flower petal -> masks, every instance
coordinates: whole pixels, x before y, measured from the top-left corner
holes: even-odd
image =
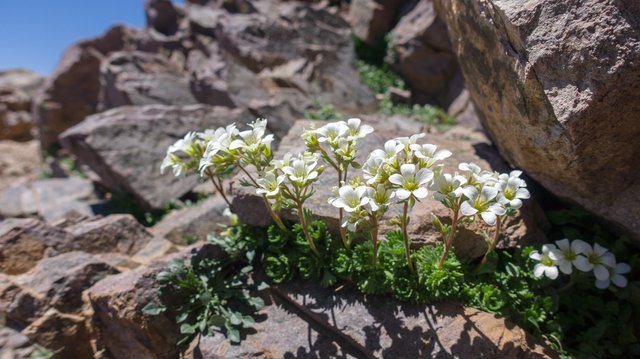
[[[556,266],[552,266],[550,267],[546,267],[545,270],[545,275],[550,279],[554,280],[558,277],[559,271],[558,273],[558,269]]]

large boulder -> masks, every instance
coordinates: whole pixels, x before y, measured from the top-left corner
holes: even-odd
[[[640,240],[640,170],[640,143],[636,140],[640,134],[637,117],[640,112],[640,71],[637,65],[640,60],[640,2],[605,2],[594,0],[568,2],[560,0],[519,2],[455,0],[451,1],[437,0],[439,12],[446,23],[471,96],[475,103],[483,125],[504,157],[511,163],[522,168],[554,194],[577,203],[605,219],[627,230]]]
[[[90,332],[85,323],[85,318],[81,316],[77,315],[60,312],[54,309],[50,309],[21,332],[39,344],[49,349],[55,354],[54,358],[92,358],[94,353],[91,343],[91,337]]]
[[[484,134],[465,127],[455,127],[444,133],[426,133],[426,137],[421,139],[421,143],[431,143],[454,152],[453,156],[445,161],[445,171],[454,172],[460,162],[473,162],[485,169],[506,172],[510,171],[509,167],[501,158]],[[531,199],[521,209],[518,215],[507,220],[498,247],[516,247],[546,241],[545,232],[548,226],[545,216],[537,203]],[[358,162],[363,164],[370,152],[377,148],[382,148],[385,141],[395,137],[408,136],[422,131],[422,125],[415,121],[401,117],[372,117],[364,117],[364,121],[374,126],[375,131],[359,143]],[[420,245],[438,243],[442,241],[441,234],[434,228],[431,218],[432,213],[437,216],[445,223],[450,222],[451,213],[439,202],[430,197],[419,202],[412,210],[409,231],[414,242]],[[337,209],[328,203],[328,198],[332,196],[331,188],[336,186],[337,176],[334,169],[327,167],[314,186],[316,193],[304,204],[317,217],[325,221],[333,231],[337,232],[339,222]],[[271,220],[262,200],[252,189],[236,185],[236,194],[233,200],[233,209],[243,223],[260,226],[268,225]],[[486,239],[480,234],[493,231],[481,221],[474,221],[466,230],[462,230],[455,243],[456,254],[466,258],[476,258],[483,255],[487,248]],[[278,159],[288,152],[299,153],[306,149],[304,142],[300,137],[304,129],[313,126],[317,128],[325,123],[317,121],[299,120],[291,129],[289,133],[282,141],[275,155]],[[391,206],[387,219],[400,214],[401,210],[400,206]],[[383,224],[380,229],[382,233],[399,227]],[[297,220],[297,217],[286,211],[282,215],[291,220]],[[234,181],[238,182],[245,176],[239,173]]]
[[[88,117],[84,122],[66,131],[61,137],[64,147],[99,175],[103,184],[112,191],[129,194],[144,207],[162,209],[168,202],[181,196],[197,185],[199,179],[194,175],[178,178],[168,173],[160,174],[160,166],[168,147],[188,132],[225,126],[233,122],[241,124],[249,122],[250,116],[242,110],[202,105],[180,106],[150,105],[146,106],[123,106]]]
[[[120,25],[113,27],[99,37],[77,43],[66,49],[61,61],[35,97],[33,109],[34,119],[38,127],[41,145],[45,149],[58,142],[57,136],[68,128],[82,121],[87,116],[96,112],[99,101],[100,87],[100,64],[106,55],[112,52],[136,48],[140,35],[139,31]]]
[[[31,111],[32,99],[35,93],[44,81],[44,77],[30,71],[21,69],[7,70],[0,71],[0,140],[8,139],[15,140],[28,140],[33,138]]]
[[[182,64],[174,62],[163,55],[134,51],[113,53],[102,62],[101,69],[101,96],[99,108],[105,110],[115,107],[129,105],[146,105],[151,104],[180,105],[197,104],[196,100],[190,92],[189,80],[182,72]]]
[[[353,0],[351,3],[348,16],[349,22],[353,30],[354,35],[373,46],[377,46],[381,44],[385,36],[392,27],[398,11],[406,0]]]

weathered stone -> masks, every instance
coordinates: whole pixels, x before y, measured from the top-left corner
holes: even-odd
[[[227,67],[224,59],[216,43],[212,41],[206,44],[208,50],[205,52],[195,50],[190,52],[187,59],[187,66],[190,72],[190,88],[193,95],[200,103],[216,106],[236,107],[229,93],[228,85],[225,79],[227,75]]]
[[[132,259],[139,263],[147,264],[152,262],[169,254],[177,252],[178,248],[170,241],[166,239],[159,237],[155,237],[147,243],[142,249],[133,255]]]
[[[128,193],[143,205],[152,208],[163,208],[170,200],[178,198],[197,185],[197,179],[195,175],[177,178],[170,174],[160,174],[160,165],[169,146],[188,132],[225,126],[233,122],[241,124],[249,122],[252,118],[243,110],[220,107],[212,107],[204,105],[177,106],[149,105],[147,106],[124,106],[88,117],[84,122],[66,131],[61,137],[63,145],[100,176],[101,181],[112,191]]]
[[[90,253],[96,253],[115,252],[123,254],[133,255],[147,245],[153,239],[153,235],[148,232],[134,217],[128,214],[115,214],[104,217],[97,217],[84,221],[72,226],[67,230],[74,236],[74,246],[81,250]]]
[[[84,252],[68,252],[55,257],[41,260],[36,267],[26,273],[14,278],[14,282],[40,298],[43,305],[53,307],[62,312],[78,314],[82,313],[82,292],[107,276],[120,272],[98,256],[88,254]]]
[[[413,100],[420,103],[431,103],[446,107],[451,100],[447,96],[451,82],[456,73],[458,66],[448,38],[446,26],[437,16],[434,9],[432,0],[410,1],[402,11],[407,13],[401,18],[393,30],[390,45],[393,56],[386,60],[391,62],[391,66],[401,75],[412,91]]]
[[[34,341],[56,353],[55,358],[93,358],[93,352],[90,334],[85,325],[85,318],[77,315],[62,313],[54,309],[50,309],[44,315],[34,322],[28,327],[24,329],[22,333]]]
[[[423,358],[427,357],[482,358],[555,358],[559,357],[543,341],[532,336],[516,325],[492,314],[450,303],[445,303],[426,306],[402,303],[379,296],[364,296],[350,287],[337,291],[321,288],[315,285],[290,283],[276,287],[276,291],[282,297],[302,308],[313,320],[333,329],[336,333],[351,340],[355,347],[371,358]]]
[[[13,185],[34,179],[39,173],[41,160],[38,142],[36,140],[27,142],[0,141],[0,192],[4,192],[8,188]],[[3,204],[0,208],[0,213],[5,208]]]
[[[592,0],[575,3],[563,1],[530,1],[522,3],[489,0],[481,2],[464,0],[438,1],[439,11],[447,25],[470,93],[483,125],[506,160],[524,170],[554,194],[577,203],[630,232],[640,240],[640,212],[637,204],[640,199],[640,146],[637,139],[640,134],[637,118],[640,108],[640,72],[636,64],[640,61],[640,10],[638,2],[603,2]]]
[[[19,219],[11,218],[0,221],[0,271],[9,274],[20,274],[26,272],[36,265],[40,259],[53,256],[72,250],[73,246],[73,237],[67,232],[61,229],[49,226],[35,219]]]
[[[18,332],[6,327],[0,327],[0,358],[7,359],[34,358],[36,354],[44,352],[45,349],[32,342],[29,338]]]
[[[101,36],[93,39],[83,41],[66,49],[62,59],[51,76],[47,80],[34,100],[34,120],[37,124],[42,147],[46,149],[58,141],[57,136],[68,128],[82,121],[87,116],[95,112],[98,106],[100,90],[100,63],[105,56],[112,52],[135,48],[136,38],[140,36],[139,31],[119,25],[110,29]]]
[[[94,188],[91,181],[78,177],[71,177],[67,178],[58,178],[41,180],[19,184],[10,187],[0,194],[0,214],[9,217],[22,217],[32,215],[36,215],[50,222],[57,221],[65,217],[68,212],[72,211],[81,215],[93,215],[92,205],[98,202],[94,194]]]
[[[257,315],[258,321],[240,345],[233,345],[220,333],[200,339],[199,345],[192,349],[186,354],[186,358],[191,359],[218,358],[248,358],[252,357],[271,358],[356,358],[361,357],[361,353],[339,342],[339,338],[316,323],[305,321],[291,305],[276,296],[269,296],[266,300],[266,305]]]
[[[170,0],[146,0],[144,5],[146,18],[147,26],[164,35],[168,36],[172,36],[176,34],[180,27],[180,21],[183,16],[181,9]]]
[[[0,326],[7,326],[19,330],[23,329],[40,316],[45,308],[45,298],[16,283],[12,277],[0,273]]]
[[[421,139],[421,143],[432,143],[453,152],[453,156],[445,161],[445,170],[452,172],[457,170],[457,165],[462,162],[475,162],[484,169],[505,172],[509,171],[509,167],[500,157],[486,137],[481,133],[465,127],[456,127],[445,133],[426,133],[426,137]],[[545,241],[545,232],[548,226],[546,219],[537,203],[530,199],[517,216],[508,220],[504,227],[499,247],[515,247]],[[397,137],[422,132],[422,125],[415,121],[401,117],[387,118],[365,117],[364,121],[372,125],[376,130],[359,144],[357,161],[363,164],[370,152],[377,148],[382,148],[385,141]],[[444,222],[450,221],[451,213],[441,204],[433,198],[427,198],[416,204],[411,213],[411,220],[409,228],[413,241],[418,245],[441,242],[441,236],[432,225],[431,213],[436,214]],[[325,221],[333,231],[338,231],[338,210],[327,202],[331,194],[331,188],[337,185],[335,170],[327,166],[319,180],[314,185],[316,192],[304,205],[317,217]],[[258,226],[264,226],[272,222],[261,198],[250,189],[237,186],[233,204],[234,213],[238,214],[241,222]],[[476,258],[486,251],[486,242],[481,233],[492,233],[492,229],[476,221],[468,230],[463,230],[456,243],[456,253],[466,258]],[[299,153],[305,150],[305,145],[300,136],[305,128],[322,126],[324,122],[304,120],[296,122],[287,136],[283,140],[274,157],[282,157],[286,152]],[[392,206],[387,218],[400,214],[400,206]],[[283,217],[293,220],[298,219],[289,212],[284,210]],[[381,232],[398,228],[385,225],[381,226]],[[238,182],[245,176],[239,173],[234,180]]]
[[[353,30],[354,35],[368,43],[375,46],[380,45],[384,37],[391,29],[399,9],[406,0],[352,0],[348,16],[349,22]]]
[[[131,52],[115,52],[103,61],[101,67],[101,91],[99,109],[104,110],[120,106],[131,105],[148,105],[153,104],[176,105],[186,105],[198,103],[190,91],[188,80],[181,71],[181,64],[172,63],[163,55],[135,51]]]
[[[228,207],[220,195],[209,198],[194,206],[188,207],[172,212],[167,215],[150,230],[156,235],[165,238],[176,244],[185,245],[199,241],[204,241],[209,233],[217,232],[222,229],[224,224],[228,224],[228,219],[223,215],[224,209]]]
[[[23,141],[33,139],[32,124],[32,120],[30,112],[32,99],[35,91],[43,84],[44,77],[27,70],[19,69],[14,70],[6,70],[0,71],[0,140],[8,139]]]

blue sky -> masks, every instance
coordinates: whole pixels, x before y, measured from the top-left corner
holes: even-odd
[[[101,34],[114,24],[121,23],[136,27],[142,27],[145,23],[143,4],[143,0],[0,0],[0,69],[13,68],[26,68],[45,75],[51,73],[60,59],[63,51],[66,47],[81,39],[90,38]]]

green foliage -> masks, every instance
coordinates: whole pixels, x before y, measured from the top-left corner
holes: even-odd
[[[180,326],[181,338],[177,344],[183,348],[199,335],[210,335],[216,332],[223,332],[232,343],[239,343],[241,339],[241,329],[253,326],[254,322],[253,314],[265,305],[263,300],[251,293],[257,290],[250,277],[253,268],[252,263],[258,242],[253,235],[252,231],[238,227],[229,229],[226,238],[210,236],[210,241],[218,246],[225,254],[212,258],[195,255],[187,261],[180,259],[169,264],[168,268],[157,275],[157,280],[160,286],[160,298],[172,298],[166,303],[149,303],[143,310],[146,315],[157,315],[169,311],[176,314],[176,321]]]
[[[461,265],[454,253],[449,253],[446,259],[440,268],[437,268],[444,251],[444,244],[439,244],[435,246],[426,246],[417,251],[415,255],[419,280],[420,285],[426,293],[425,294],[430,300],[435,302],[458,297],[464,283],[464,276]]]
[[[43,348],[39,348],[30,354],[29,359],[46,359],[53,358],[56,354],[57,353],[53,351],[48,349]]]
[[[321,104],[317,103],[314,109],[305,111],[304,115],[305,119],[326,121],[329,120],[335,120],[344,117],[344,115],[337,111],[333,105],[329,104]]]

